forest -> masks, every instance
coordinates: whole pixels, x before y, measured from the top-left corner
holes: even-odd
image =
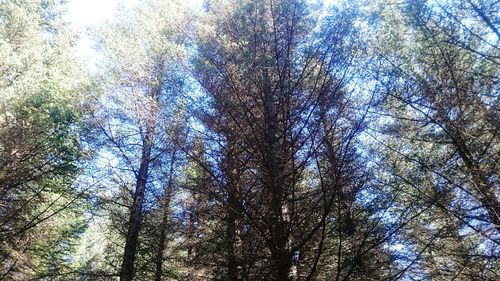
[[[119,1],[112,18],[81,31],[68,24],[68,0],[0,0],[0,280],[131,280],[306,281],[499,281],[500,269],[500,0],[335,0],[204,0],[197,9],[183,0]],[[78,54],[77,47],[82,35],[90,38],[96,57],[93,67]]]

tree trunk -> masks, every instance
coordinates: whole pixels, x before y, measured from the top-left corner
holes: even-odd
[[[228,211],[228,215],[226,231],[226,241],[228,249],[228,254],[227,258],[229,279],[237,281],[239,280],[243,280],[242,273],[243,268],[241,246],[241,239],[240,235],[241,227],[242,215],[241,204],[236,196],[229,194],[230,199]]]
[[[282,253],[280,256],[277,270],[278,272],[278,277],[280,281],[289,281],[290,279],[290,272],[292,264],[291,259],[287,253]]]
[[[266,139],[267,151],[264,165],[266,174],[266,180],[265,187],[270,193],[270,216],[271,227],[270,232],[273,250],[274,269],[280,281],[288,281],[292,264],[288,246],[287,222],[283,213],[283,207],[286,207],[286,201],[285,194],[287,186],[284,177],[285,159],[280,149],[279,132],[276,108],[269,76],[265,72],[264,91],[264,101],[266,124]]]
[[[145,136],[144,136],[140,167],[137,176],[136,188],[131,209],[124,253],[120,276],[120,281],[131,281],[134,273],[134,265],[139,233],[142,221],[142,210],[145,190],[148,178],[149,165],[151,160],[151,154],[154,134],[155,132],[157,109],[157,104],[159,96],[160,86],[153,91],[151,96],[153,100],[153,103],[148,113],[149,115],[147,120]]]
[[[156,268],[155,275],[155,281],[161,281],[163,273],[162,267],[163,263],[163,252],[165,245],[166,240],[167,228],[169,220],[169,209],[171,198],[171,191],[169,190],[164,201],[163,206],[163,210],[162,223],[160,227],[160,234],[156,256],[155,261]]]
[[[163,252],[165,245],[170,212],[170,205],[171,199],[173,195],[173,177],[174,167],[176,159],[176,149],[172,152],[169,173],[169,178],[167,184],[165,188],[165,192],[162,204],[163,210],[162,222],[160,226],[160,234],[158,246],[156,255],[155,260],[156,269],[155,274],[155,281],[161,281],[163,273],[162,267],[163,263]]]
[[[237,151],[237,146],[231,141],[231,137],[228,137],[227,158],[227,162],[226,173],[228,178],[227,195],[228,200],[226,210],[227,221],[226,232],[227,262],[229,280],[234,280],[236,281],[243,280],[242,272],[243,268],[243,255],[241,247],[242,241],[241,234],[242,230],[243,212],[242,201],[240,193],[240,180],[239,164],[237,160],[239,154]]]

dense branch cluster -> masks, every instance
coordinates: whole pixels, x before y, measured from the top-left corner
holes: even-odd
[[[0,2],[0,280],[283,280],[500,280],[500,193],[499,178],[500,4],[492,0],[442,1],[338,1],[329,6],[304,0],[207,0],[197,11],[176,0],[151,0],[122,4],[112,20],[90,30],[100,62],[89,72],[75,56],[76,35],[64,21],[64,1],[21,0]]]

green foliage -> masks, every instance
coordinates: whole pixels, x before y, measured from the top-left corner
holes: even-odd
[[[78,203],[82,198],[83,187],[79,187],[75,182],[86,156],[80,143],[81,112],[79,108],[81,87],[84,80],[72,53],[73,38],[61,18],[63,11],[62,1],[0,1],[0,125],[0,256],[2,260],[1,277],[16,280],[45,277],[66,272],[71,265],[71,256],[75,249],[78,237],[84,227],[83,206]]]
[[[500,44],[498,0],[438,1],[335,1],[329,8],[303,0],[236,0],[204,1],[203,9],[195,13],[179,0],[151,0],[120,4],[113,20],[92,29],[100,59],[94,76],[86,72],[74,57],[76,37],[63,19],[67,5],[65,0],[0,0],[0,280],[191,280],[444,280],[498,280],[500,275],[499,140]],[[123,277],[123,261],[131,252],[134,271]]]

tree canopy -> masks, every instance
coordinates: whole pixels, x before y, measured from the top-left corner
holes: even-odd
[[[225,280],[229,281],[272,280],[286,281],[305,280],[500,280],[500,144],[499,140],[500,108],[500,4],[495,0],[437,1],[426,0],[380,1],[335,1],[328,5],[322,1],[290,0],[205,0],[198,10],[180,0],[153,0],[120,2],[112,18],[86,31],[94,45],[96,64],[91,70],[76,53],[80,34],[68,24],[66,0],[0,0],[0,280]]]

